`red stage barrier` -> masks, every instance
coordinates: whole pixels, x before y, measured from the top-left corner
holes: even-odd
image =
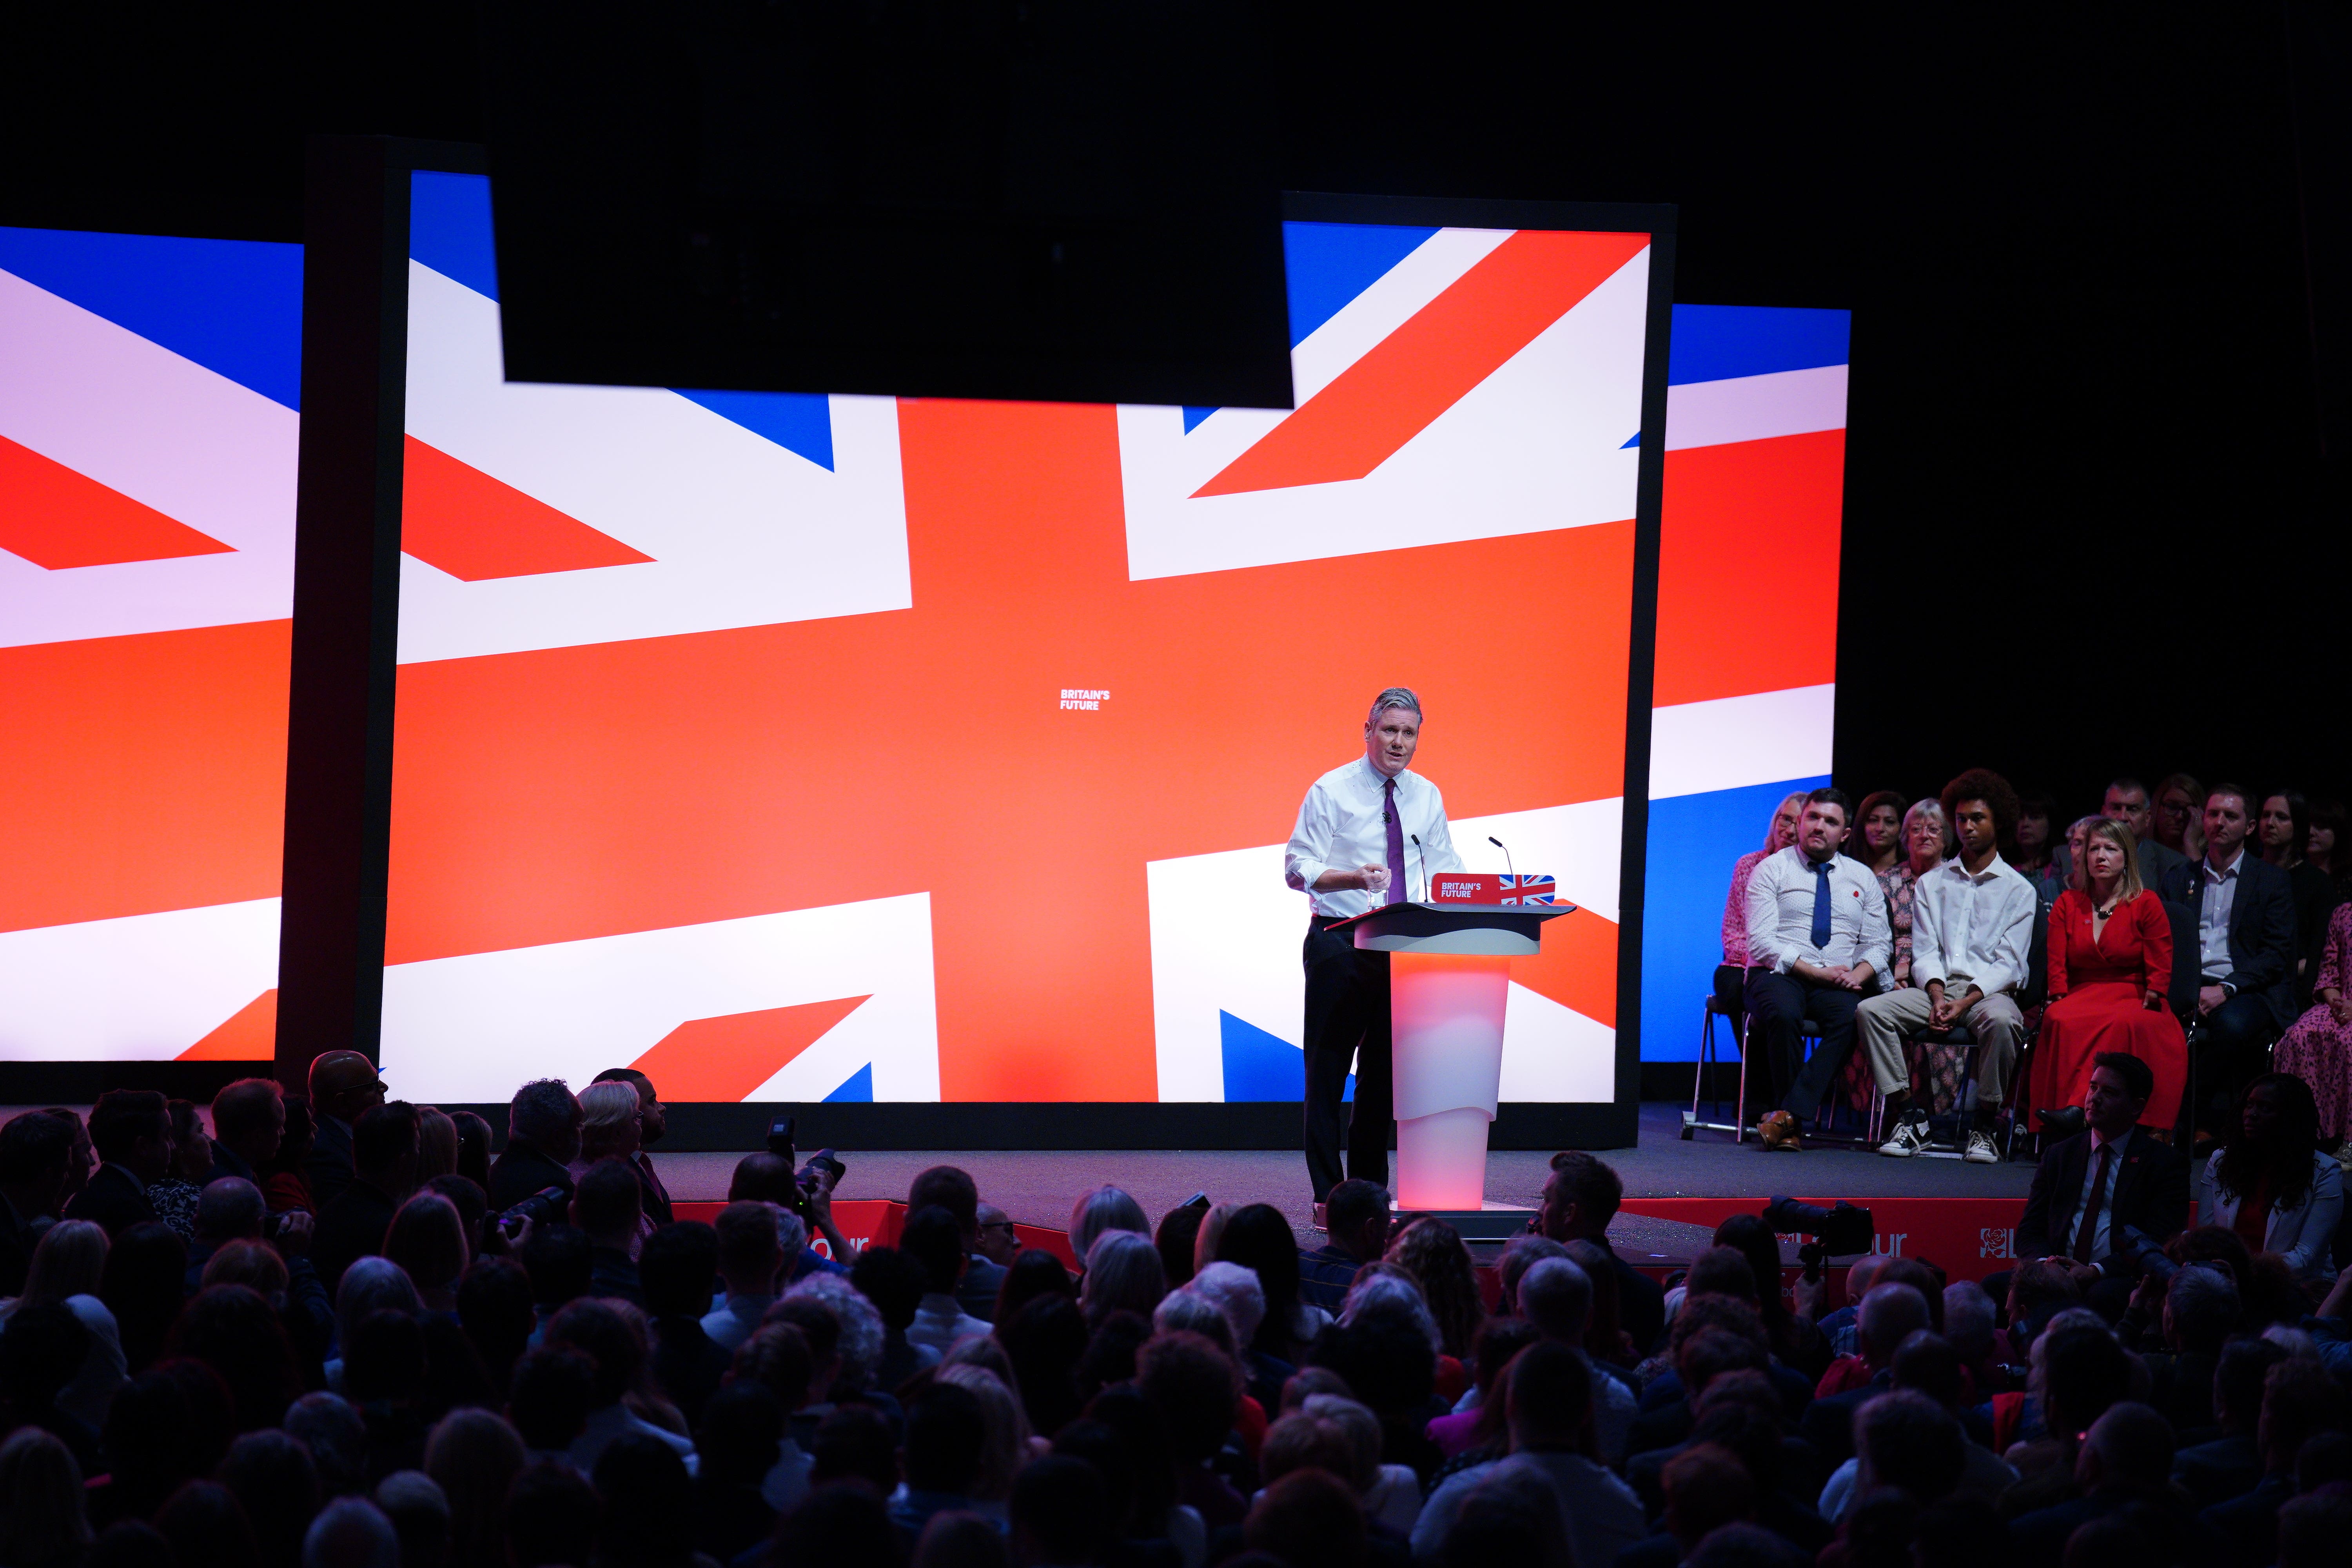
[[[2016,1226],[2023,1211],[2024,1198],[1944,1197],[1879,1197],[1863,1201],[1860,1205],[1871,1209],[1877,1231],[1874,1250],[1881,1255],[1907,1257],[1935,1263],[1953,1279],[1977,1279],[2011,1266]],[[1733,1214],[1760,1212],[1766,1200],[1756,1197],[1628,1197],[1622,1205],[1625,1212],[1713,1227]],[[1804,1200],[1827,1206],[1837,1200],[1815,1198]]]

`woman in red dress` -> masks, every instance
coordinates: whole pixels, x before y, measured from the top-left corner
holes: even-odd
[[[2122,824],[2101,817],[2090,826],[2075,871],[2076,881],[2052,907],[2048,942],[2048,1005],[2038,1034],[2031,1104],[2039,1111],[2082,1104],[2097,1052],[2124,1051],[2146,1060],[2155,1072],[2155,1089],[2144,1115],[2147,1126],[2168,1130],[2174,1123],[2187,1073],[2187,1045],[2181,1026],[2166,1004],[2174,963],[2170,926],[2160,897],[2141,885],[2131,833]]]

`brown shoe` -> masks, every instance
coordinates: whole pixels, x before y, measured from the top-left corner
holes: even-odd
[[[1769,1152],[1801,1152],[1800,1123],[1792,1114],[1783,1110],[1776,1110],[1764,1116],[1758,1124],[1758,1134],[1764,1149]]]

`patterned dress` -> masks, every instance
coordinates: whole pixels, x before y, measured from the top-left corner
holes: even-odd
[[[2289,1029],[2273,1052],[2273,1070],[2293,1073],[2307,1082],[2318,1105],[2320,1136],[2336,1138],[2352,1131],[2352,1025],[2338,1023],[2329,1007],[2321,1002],[2305,1012]],[[2340,994],[2352,994],[2352,903],[2339,905],[2328,921],[2323,954],[2314,982],[2314,992],[2333,987]]]
[[[1756,867],[1768,858],[1769,851],[1759,849],[1742,856],[1735,864],[1723,917],[1721,932],[1724,964],[1745,969],[1748,965],[1746,894],[1749,880]]]

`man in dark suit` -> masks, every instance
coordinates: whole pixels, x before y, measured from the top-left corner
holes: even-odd
[[[355,1168],[354,1131],[358,1119],[368,1110],[385,1104],[385,1088],[370,1058],[356,1050],[333,1050],[312,1059],[307,1082],[315,1125],[313,1146],[304,1161],[304,1174],[320,1215],[353,1183]]]
[[[1622,1181],[1609,1164],[1582,1151],[1556,1153],[1530,1229],[1562,1244],[1586,1239],[1608,1250],[1618,1286],[1621,1326],[1633,1339],[1637,1353],[1647,1355],[1654,1350],[1664,1331],[1664,1290],[1656,1280],[1633,1268],[1615,1254],[1607,1238],[1606,1229],[1622,1205]]]
[[[579,1154],[583,1115],[577,1100],[562,1080],[551,1079],[528,1082],[519,1089],[510,1103],[508,1145],[490,1166],[488,1195],[491,1211],[502,1212],[547,1187],[561,1187],[568,1203],[575,1188],[569,1164]]]
[[[286,1109],[281,1087],[272,1079],[250,1078],[236,1080],[220,1089],[211,1101],[213,1166],[207,1182],[233,1175],[259,1186],[258,1168],[277,1157],[286,1128]]]
[[[419,1150],[420,1118],[415,1106],[402,1100],[362,1111],[353,1132],[355,1179],[320,1215],[311,1247],[312,1263],[331,1299],[344,1271],[358,1258],[379,1254],[397,1208],[415,1188]]]
[[[169,1174],[174,1146],[165,1097],[157,1091],[120,1089],[102,1094],[89,1114],[89,1133],[101,1163],[80,1193],[67,1206],[64,1217],[96,1222],[112,1237],[130,1225],[158,1217],[146,1194],[147,1186]]]
[[[639,1099],[639,1151],[631,1162],[638,1176],[645,1215],[656,1227],[671,1224],[675,1217],[671,1197],[646,1150],[666,1133],[666,1111],[649,1078],[633,1068],[617,1068],[599,1072],[593,1083],[625,1082],[635,1088]]]
[[[2098,1053],[2084,1105],[2086,1130],[2043,1152],[2014,1242],[2017,1258],[2064,1258],[2088,1298],[2112,1320],[2121,1315],[2133,1283],[2126,1228],[2134,1228],[2161,1245],[2185,1227],[2189,1215],[2189,1169],[2182,1155],[2137,1123],[2154,1087],[2153,1070],[2139,1058],[2120,1052]]]
[[[2292,881],[2287,873],[2245,848],[2252,816],[2252,797],[2238,784],[2221,784],[2208,791],[2202,814],[2206,843],[2203,858],[2168,871],[2161,896],[2190,910],[2198,935],[2200,984],[2190,1021],[2204,1106],[2183,1108],[2190,1127],[2212,1123],[2214,1106],[2232,1104],[2240,1086],[2262,1068],[2264,1050],[2292,1024],[2296,1015],[2297,930]]]
[[[0,1126],[0,1298],[22,1293],[31,1256],[41,1230],[57,1217],[68,1180],[68,1158],[77,1137],[74,1129],[61,1119],[43,1110],[24,1111]]]

